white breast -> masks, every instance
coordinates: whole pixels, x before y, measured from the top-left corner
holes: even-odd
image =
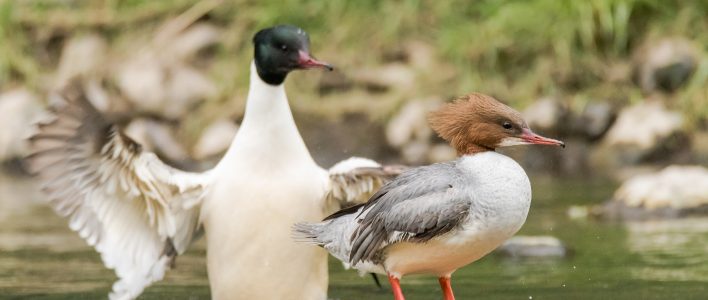
[[[492,151],[464,157],[460,166],[474,178],[475,184],[469,188],[473,197],[470,217],[464,227],[471,229],[475,228],[504,236],[509,237],[519,230],[525,221],[531,203],[531,188],[529,180],[523,168],[515,161],[504,155]]]
[[[449,275],[456,269],[480,259],[516,233],[524,223],[530,206],[531,196],[531,187],[527,176],[522,168],[514,160],[492,151],[464,157],[461,162],[460,167],[473,178],[473,185],[468,187],[472,204],[469,215],[460,229],[456,230],[425,243],[400,243],[389,246],[386,252],[385,268],[388,272],[398,276],[414,273],[431,273],[441,276]]]
[[[207,260],[212,299],[231,299],[236,296],[241,299],[326,299],[327,283],[327,255],[322,249],[296,243],[290,238],[290,227],[296,222],[321,220],[329,210],[323,201],[328,180],[327,172],[319,167],[311,157],[295,125],[283,86],[270,86],[254,75],[251,80],[245,118],[239,131],[227,153],[215,170],[220,175],[213,184],[210,195],[205,199],[202,209],[202,217],[208,244]],[[250,73],[256,74],[253,65]]]

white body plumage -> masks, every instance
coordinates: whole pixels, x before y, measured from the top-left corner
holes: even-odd
[[[526,220],[531,200],[531,189],[528,177],[522,168],[513,160],[499,153],[490,151],[461,157],[456,161],[455,168],[465,174],[464,182],[470,182],[469,186],[461,188],[463,195],[456,195],[468,199],[470,206],[466,216],[454,225],[454,229],[424,242],[400,241],[406,235],[399,232],[391,234],[381,250],[382,261],[362,260],[351,267],[362,271],[393,275],[399,278],[405,274],[428,273],[440,276],[448,276],[458,268],[473,262],[486,255],[518,231]],[[352,236],[359,225],[359,220],[366,216],[367,211],[361,212],[361,207],[358,212],[322,222],[310,228],[317,238],[310,241],[321,245],[340,260],[349,261],[352,248]],[[418,212],[432,215],[441,214],[450,202],[442,196],[435,205],[421,204]],[[443,178],[457,176],[441,171],[433,176]],[[417,201],[411,200],[408,206],[415,206]],[[395,212],[389,217],[395,218]],[[416,172],[415,168],[408,172]],[[414,211],[416,207],[408,207]]]

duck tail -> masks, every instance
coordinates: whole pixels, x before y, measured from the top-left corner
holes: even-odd
[[[323,224],[319,223],[295,223],[292,228],[292,236],[293,240],[299,243],[313,244],[320,246],[324,246],[325,243],[320,239],[320,235],[322,234]]]

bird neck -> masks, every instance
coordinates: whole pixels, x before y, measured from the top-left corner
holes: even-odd
[[[479,153],[483,153],[489,151],[495,151],[495,149],[486,147],[479,145],[470,143],[463,146],[457,147],[457,151],[459,155],[471,155]]]
[[[249,90],[244,117],[237,135],[234,139],[227,155],[237,157],[240,162],[244,158],[260,163],[259,157],[263,160],[278,161],[282,163],[295,160],[308,162],[313,161],[297,128],[290,108],[283,84],[273,85],[267,83],[261,79],[256,70],[255,63],[251,62],[251,69]]]
[[[294,122],[284,87],[284,83],[276,84],[270,84],[264,81],[257,72],[255,62],[251,62],[249,90],[243,122],[242,126],[246,126],[249,122],[254,121],[259,126],[268,123],[267,120],[277,119],[282,120],[288,119],[294,127]]]

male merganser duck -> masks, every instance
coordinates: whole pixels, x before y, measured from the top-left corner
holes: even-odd
[[[31,138],[34,153],[28,159],[31,168],[39,177],[55,211],[70,219],[70,227],[98,251],[107,267],[114,269],[119,279],[113,286],[110,299],[133,299],[153,282],[161,279],[177,255],[184,252],[202,227],[206,235],[208,272],[212,299],[326,299],[328,282],[327,253],[319,249],[297,244],[289,239],[291,224],[305,220],[316,221],[344,206],[356,204],[368,199],[396,169],[388,169],[368,159],[350,158],[326,170],[315,164],[296,127],[283,86],[287,74],[293,70],[313,68],[333,68],[328,64],[314,59],[309,52],[309,37],[301,28],[282,25],[259,31],[254,38],[255,58],[251,66],[250,88],[243,122],[227,153],[214,169],[203,173],[184,172],[168,166],[127,136],[92,106],[79,86],[71,86],[64,90],[59,106],[55,108],[53,120],[39,124],[39,132]]]
[[[375,193],[368,202],[342,210],[326,218],[321,223],[301,223],[294,226],[295,240],[321,245],[334,256],[359,270],[388,275],[396,300],[404,299],[399,283],[401,277],[408,274],[427,273],[437,275],[446,300],[454,299],[450,281],[451,274],[457,269],[483,257],[517,232],[525,221],[531,202],[531,189],[528,177],[520,165],[510,158],[493,151],[497,148],[525,144],[536,144],[564,146],[563,142],[543,137],[532,132],[518,112],[489,96],[478,94],[471,94],[444,106],[430,116],[431,127],[444,139],[453,145],[461,157],[452,161],[409,169]]]

